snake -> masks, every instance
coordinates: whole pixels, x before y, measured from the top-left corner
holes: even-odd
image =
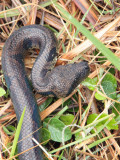
[[[43,154],[41,150],[35,143],[32,138],[35,138],[40,144],[42,137],[40,129],[42,124],[40,119],[38,106],[35,98],[33,88],[42,95],[47,96],[54,96],[59,98],[68,96],[80,83],[82,81],[88,76],[90,69],[87,61],[84,60],[80,62],[63,65],[55,66],[58,54],[57,53],[57,47],[58,43],[55,34],[48,28],[41,25],[32,25],[24,26],[13,32],[6,41],[2,53],[2,68],[4,75],[5,80],[9,91],[17,118],[18,122],[19,121],[23,111],[26,106],[25,113],[20,133],[19,137],[18,146],[19,160],[43,160]],[[29,50],[34,48],[40,50],[40,51],[36,59],[31,72],[31,79],[27,76],[24,60],[25,55],[29,52]],[[32,85],[30,84],[32,80]]]

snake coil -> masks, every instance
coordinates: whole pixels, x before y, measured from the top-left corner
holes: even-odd
[[[65,97],[69,95],[78,85],[81,81],[87,77],[89,73],[89,67],[87,62],[83,61],[79,63],[72,64],[68,64],[64,66],[60,66],[53,68],[57,56],[56,49],[56,39],[52,31],[42,26],[38,25],[32,25],[23,27],[13,33],[7,40],[4,46],[2,54],[2,67],[7,86],[9,90],[12,101],[14,106],[15,112],[17,116],[17,120],[19,120],[23,111],[23,110],[26,105],[26,109],[24,118],[19,138],[18,149],[18,153],[26,151],[25,153],[19,155],[19,160],[42,160],[42,154],[40,148],[38,147],[33,148],[37,144],[32,141],[32,136],[40,143],[40,133],[39,129],[41,125],[37,104],[35,99],[25,71],[24,59],[24,55],[26,55],[29,49],[34,48],[39,48],[40,52],[33,66],[31,75],[32,79],[32,83],[37,92],[44,95],[51,95],[59,97]],[[34,149],[29,150],[29,147]]]

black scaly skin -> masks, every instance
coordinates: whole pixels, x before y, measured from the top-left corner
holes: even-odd
[[[40,94],[47,95],[51,95],[59,97],[65,97],[69,95],[78,85],[81,81],[87,77],[89,73],[89,67],[87,62],[85,61],[75,64],[69,64],[64,66],[60,66],[53,68],[56,61],[55,60],[57,56],[56,51],[56,43],[57,45],[56,39],[53,33],[48,29],[42,26],[38,25],[32,25],[26,26],[21,28],[13,33],[7,40],[4,46],[2,56],[2,67],[4,74],[5,79],[10,92],[10,94],[18,120],[19,121],[24,108],[26,105],[26,109],[21,131],[20,135],[19,140],[23,140],[18,143],[18,152],[20,153],[30,148],[34,147],[35,143],[30,139],[33,137],[40,143],[40,132],[39,130],[33,134],[33,132],[40,128],[41,124],[40,125],[40,120],[37,103],[35,99],[25,71],[24,60],[24,55],[28,53],[28,49],[33,48],[40,48],[40,52],[38,58],[37,58],[32,70],[32,82],[34,87]],[[36,148],[26,152],[19,156],[19,160],[42,160],[42,154],[40,148],[36,146]]]

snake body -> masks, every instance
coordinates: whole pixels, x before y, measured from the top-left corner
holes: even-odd
[[[19,158],[21,160],[42,160],[42,153],[39,147],[34,147],[36,144],[31,140],[33,136],[39,143],[41,138],[39,129],[41,125],[37,104],[30,84],[26,74],[24,62],[24,55],[26,55],[29,49],[34,48],[39,48],[40,52],[33,66],[31,75],[32,79],[32,83],[37,92],[44,95],[51,95],[59,97],[64,97],[69,95],[82,80],[88,76],[89,72],[89,68],[88,63],[84,61],[80,63],[70,64],[63,66],[58,66],[54,68],[55,60],[57,56],[56,49],[57,42],[53,32],[46,28],[42,26],[38,25],[32,25],[23,27],[16,31],[9,37],[5,43],[3,50],[2,57],[2,67],[7,86],[9,90],[14,107],[18,122],[25,106],[26,106],[26,109],[24,118],[19,138],[18,149],[18,153],[26,151],[26,152],[20,155]],[[30,147],[34,149],[29,150]]]

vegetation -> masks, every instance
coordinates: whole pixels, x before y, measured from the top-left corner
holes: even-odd
[[[50,155],[49,159],[60,160],[85,159],[89,160],[94,159],[111,159],[118,160],[120,157],[120,95],[119,91],[120,89],[120,51],[119,47],[120,43],[119,37],[120,33],[119,29],[120,15],[120,3],[116,0],[111,2],[110,0],[99,1],[87,0],[72,0],[74,1],[58,0],[42,1],[34,0],[30,1],[26,0],[2,0],[0,3],[0,55],[1,57],[3,47],[6,40],[13,31],[23,26],[33,24],[40,24],[40,23],[49,28],[54,32],[58,40],[58,59],[56,65],[64,65],[67,63],[71,63],[78,62],[82,60],[88,60],[91,71],[88,78],[82,82],[74,92],[69,96],[63,99],[52,98],[48,97],[43,97],[37,93],[35,95],[39,106],[42,123],[42,136],[43,136],[41,144],[44,148],[44,152],[47,160],[48,155]],[[18,160],[17,153],[15,150],[20,128],[17,125],[16,117],[9,93],[5,83],[1,67],[0,82],[0,134],[1,138],[0,143],[0,148],[2,148],[2,152],[0,152],[0,159],[11,159],[14,157]],[[30,74],[31,68],[37,56],[33,54],[31,54],[24,59],[28,74]],[[22,124],[22,116],[20,124]]]

